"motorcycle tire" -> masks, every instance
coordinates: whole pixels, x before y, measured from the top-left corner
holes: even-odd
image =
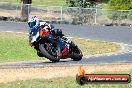
[[[40,57],[46,57],[39,51],[37,51],[37,55]]]
[[[58,56],[57,58],[49,54],[44,47],[44,44],[40,44],[39,47],[40,50],[43,55],[51,61],[54,62],[59,62],[60,58]]]
[[[83,55],[82,54],[81,50],[78,48],[77,48],[73,51],[72,52],[71,59],[73,59],[75,61],[80,61],[81,60]]]

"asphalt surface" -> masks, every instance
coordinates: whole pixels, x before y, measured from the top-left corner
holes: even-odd
[[[82,25],[84,26],[80,25],[74,25],[58,24],[52,24],[56,27],[54,28],[61,28],[66,36],[70,36],[77,37],[87,38],[101,40],[108,40],[116,42],[122,42],[128,44],[132,44],[132,27],[124,26],[88,26]],[[0,22],[0,31],[9,31],[24,32],[28,32],[28,27],[27,23],[23,23],[11,22]]]
[[[90,39],[102,40],[116,42],[127,44],[129,46],[131,46],[132,44],[132,27],[124,26],[101,26],[95,25],[97,26],[81,25],[74,25],[58,24],[54,24],[55,28],[60,28],[62,29],[64,34],[69,37],[78,37]],[[1,68],[5,68],[20,67],[35,67],[52,66],[59,66],[76,65],[81,65],[96,64],[94,65],[106,63],[112,64],[115,63],[131,63],[132,61],[132,47],[127,47],[129,48],[126,52],[110,55],[106,55],[94,57],[84,57],[81,61],[75,62],[77,61],[72,61],[71,59],[61,60],[60,62],[56,63],[52,63],[49,61],[44,62],[38,61],[33,62],[33,61],[19,63],[17,64],[10,64],[0,65]],[[0,22],[0,31],[7,31],[24,32],[28,32],[28,28],[27,23],[8,22]]]

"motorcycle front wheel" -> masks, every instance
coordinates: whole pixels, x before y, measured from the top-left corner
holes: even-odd
[[[42,54],[48,59],[53,62],[59,62],[60,58],[59,56],[60,48],[56,45],[53,44],[49,42],[45,42],[47,43],[43,43],[39,45],[39,48]]]

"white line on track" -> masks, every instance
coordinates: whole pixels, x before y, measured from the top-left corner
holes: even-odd
[[[118,51],[117,52],[105,53],[105,54],[98,54],[94,56],[93,54],[92,56],[85,56],[85,58],[90,58],[90,57],[100,57],[100,56],[112,56],[112,55],[116,55],[117,56],[117,55],[122,55],[122,54],[131,53],[132,52],[132,45],[129,44],[126,44],[121,42],[119,43],[119,42],[112,42],[112,43],[114,43],[118,45],[122,48]],[[85,39],[87,42],[88,40],[92,40],[92,39],[86,39],[86,38],[78,38],[78,39]],[[100,41],[100,40],[95,40],[95,41]],[[74,38],[74,37],[71,37],[71,38]],[[103,40],[102,40],[103,41]],[[111,42],[111,41],[110,41]]]
[[[20,32],[8,31],[0,31],[3,32],[14,33],[26,34],[29,34],[26,32]]]

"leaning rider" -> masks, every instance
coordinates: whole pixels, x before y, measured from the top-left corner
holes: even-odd
[[[36,16],[31,17],[28,21],[28,25],[29,25],[29,43],[32,46],[31,44],[32,36],[35,36],[39,30],[41,25],[40,25],[39,19]],[[56,29],[52,29],[51,25],[45,22],[44,23],[46,27],[43,27],[45,30],[47,26],[49,27],[48,29],[53,32],[52,33],[57,34],[58,36],[65,36],[63,35],[61,30],[59,30],[58,29],[56,30]],[[69,49],[68,49],[69,47],[66,47],[62,50],[62,53],[60,54],[60,56],[63,56],[63,53],[67,52],[66,53],[69,52]],[[58,43],[60,45],[59,42]],[[65,38],[63,37],[63,38]],[[52,29],[52,30],[51,29]]]
[[[62,57],[68,54],[69,52],[69,42],[70,43],[68,39],[66,38],[64,34],[62,34],[62,30],[60,29],[54,29],[53,25],[51,25],[45,22],[41,22],[40,24],[41,28],[43,28],[45,30],[49,30],[50,32],[50,34],[48,36],[52,39],[56,38],[54,37],[56,36],[60,36],[61,39],[58,39],[57,42],[62,52],[60,53],[60,57]],[[66,46],[63,46],[62,42],[61,38],[62,39],[66,42],[68,43]]]
[[[40,24],[39,20],[36,16],[32,16],[34,17],[29,18],[28,22],[29,28],[29,44],[32,44],[30,43],[32,39],[32,36],[35,36],[37,32],[38,32],[40,28]]]

